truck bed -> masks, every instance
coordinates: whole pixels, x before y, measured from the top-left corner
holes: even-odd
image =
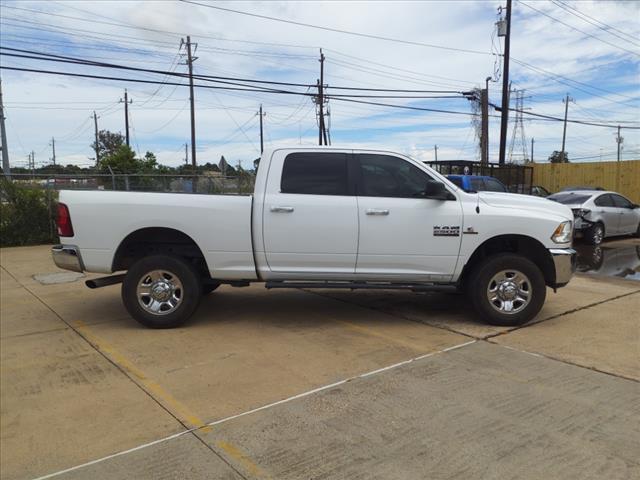
[[[220,277],[232,279],[252,279],[256,277],[252,248],[251,221],[253,196],[227,195],[203,195],[168,193],[101,191],[76,191],[66,190],[60,192],[60,201],[69,206],[75,234],[72,238],[63,239],[64,243],[82,245],[82,260],[87,271],[111,273],[112,261],[118,246],[129,235],[141,229],[157,227],[172,228],[189,236],[201,249],[212,277]]]

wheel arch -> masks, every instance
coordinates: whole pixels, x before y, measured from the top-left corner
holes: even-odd
[[[555,285],[555,268],[552,257],[547,248],[538,240],[532,237],[526,235],[510,234],[506,234],[496,236],[486,240],[478,246],[464,266],[460,278],[459,282],[462,286],[470,276],[471,272],[487,258],[498,253],[515,253],[527,258],[536,264],[541,270],[545,280],[546,285],[551,286]]]
[[[165,254],[178,256],[186,259],[192,263],[201,274],[208,277],[210,270],[202,251],[192,237],[179,230],[167,227],[144,227],[131,232],[121,241],[114,255],[112,263],[112,271],[128,270],[133,263],[143,257],[155,254]]]

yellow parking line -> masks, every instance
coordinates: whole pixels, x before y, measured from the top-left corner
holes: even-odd
[[[148,392],[152,395],[190,428],[197,428],[205,432],[211,430],[211,427],[206,426],[206,423],[196,415],[186,406],[174,397],[154,380],[150,378],[123,355],[117,351],[114,347],[91,332],[88,326],[81,321],[75,321],[75,326],[89,342],[93,344],[97,349],[104,353],[116,364],[125,371]]]
[[[230,456],[237,461],[241,463],[248,472],[255,477],[262,478],[268,478],[262,470],[243,452],[239,448],[234,445],[221,440],[216,442],[216,446],[222,449]]]

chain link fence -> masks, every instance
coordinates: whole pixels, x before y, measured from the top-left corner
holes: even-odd
[[[55,223],[57,197],[60,190],[123,191],[141,192],[241,195],[253,194],[255,176],[246,173],[232,177],[206,175],[108,174],[21,174],[12,173],[11,179],[0,177],[0,247],[54,243],[58,241]]]
[[[177,193],[218,194],[230,194],[247,195],[253,192],[255,176],[250,174],[244,174],[231,177],[208,175],[146,174],[26,174],[14,174],[12,176],[13,183],[24,188],[51,190],[101,190],[147,192]]]

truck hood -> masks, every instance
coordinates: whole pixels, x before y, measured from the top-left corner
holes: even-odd
[[[529,195],[484,191],[478,193],[482,202],[494,207],[515,209],[533,211],[547,215],[547,216],[554,215],[558,216],[562,220],[573,220],[573,214],[570,208],[565,205],[543,198]]]

